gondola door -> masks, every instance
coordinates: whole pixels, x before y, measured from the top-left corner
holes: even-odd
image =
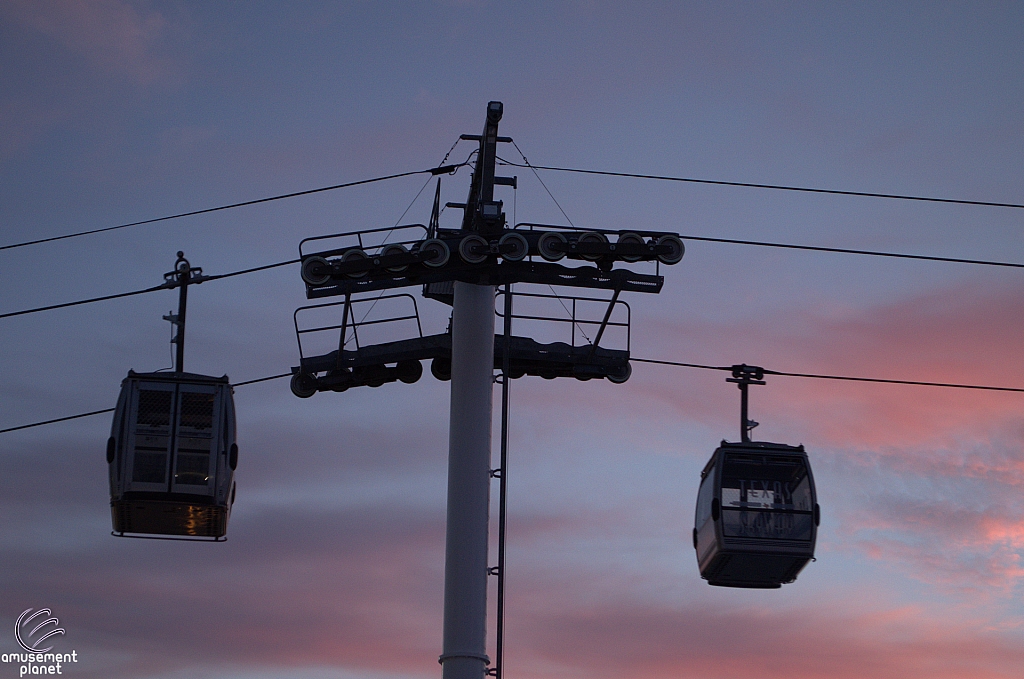
[[[177,412],[174,450],[173,473],[169,490],[173,493],[206,496],[213,496],[217,490],[216,476],[221,432],[217,430],[223,418],[217,416],[222,410],[220,390],[216,385],[189,384],[183,383],[178,385],[176,404]]]
[[[125,466],[125,482],[123,486],[125,491],[168,492],[169,473],[173,449],[176,385],[171,383],[133,381],[128,416],[128,424]]]

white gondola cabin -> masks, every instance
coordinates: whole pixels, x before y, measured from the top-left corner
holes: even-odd
[[[810,464],[803,446],[747,441],[733,444],[723,441],[704,468],[697,502],[693,540],[701,575],[711,585],[747,588],[775,588],[794,581],[801,570],[813,558],[820,515]]]
[[[225,535],[234,493],[233,473],[237,465],[238,450],[235,439],[235,418],[231,386],[227,378],[177,372],[136,373],[130,370],[122,385],[107,446],[113,530],[115,534],[157,535],[193,538],[222,539]]]

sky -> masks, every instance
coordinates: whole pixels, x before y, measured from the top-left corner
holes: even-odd
[[[720,3],[488,2],[163,2],[7,0],[0,4],[0,246],[438,165],[461,134],[479,134],[488,100],[505,103],[500,129],[536,165],[1009,203],[1024,203],[1024,6],[998,2]],[[750,393],[757,439],[807,447],[823,511],[816,556],[794,583],[773,591],[715,589],[701,580],[689,537],[701,469],[721,439],[737,439],[738,393],[721,372],[635,363],[628,382],[522,379],[511,384],[505,661],[507,679],[587,678],[612,679],[1003,679],[1024,676],[1024,394],[773,377]],[[53,650],[78,653],[68,676],[113,679],[419,679],[440,673],[449,383],[422,379],[297,399],[282,379],[237,388],[240,462],[227,542],[213,545],[112,538],[104,451],[109,414],[0,434],[0,654],[18,651],[12,628],[21,610],[48,607],[66,630]],[[630,293],[632,357],[712,365],[752,364],[777,371],[1023,387],[1024,304],[1019,269],[783,250],[688,240],[682,263],[665,268],[661,294]],[[606,229],[656,229],[688,235],[1024,263],[1022,210],[506,169],[519,183],[496,191],[515,220]],[[161,284],[179,249],[208,275],[294,259],[303,237],[428,221],[435,179],[415,176],[0,252],[0,314]],[[171,366],[170,326],[160,317],[176,306],[176,292],[162,292],[0,319],[0,429],[112,407],[126,373]],[[296,265],[194,286],[189,293],[186,369],[243,381],[287,372],[299,362],[292,313],[308,302]],[[450,308],[416,296],[425,333],[444,332]],[[470,172],[442,177],[442,202],[464,200]],[[564,332],[561,326],[514,326],[516,334]],[[492,582],[487,635],[493,656],[494,586]],[[466,161],[473,145],[461,142],[448,161]],[[0,663],[0,677],[17,677],[18,663]],[[441,225],[458,226],[458,210],[445,210]]]

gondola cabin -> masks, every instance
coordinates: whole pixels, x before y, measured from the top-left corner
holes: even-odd
[[[776,588],[793,581],[813,556],[820,513],[809,461],[804,447],[762,442],[730,443],[723,441],[704,468],[697,502],[693,540],[701,575],[710,585],[749,588]]]
[[[237,464],[238,449],[235,440],[235,418],[231,386],[227,377],[213,377],[181,372],[139,373],[130,370],[122,385],[107,446],[113,530],[115,534],[178,536],[185,538],[223,539],[234,495],[233,473]]]

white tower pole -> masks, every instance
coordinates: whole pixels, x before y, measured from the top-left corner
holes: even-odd
[[[489,662],[486,652],[486,607],[488,568],[488,540],[494,345],[494,287],[455,282],[452,325],[451,403],[447,514],[442,679],[481,679]]]
[[[451,390],[443,636],[442,679],[482,679],[490,662],[486,654],[486,610],[488,567],[488,540],[494,353],[494,286],[457,281],[454,285],[452,330]],[[498,123],[502,116],[502,102],[488,102],[484,132],[478,137],[467,135],[463,137],[478,140],[480,145],[469,195],[464,208],[462,235],[500,236],[504,225],[504,216],[493,198]]]

